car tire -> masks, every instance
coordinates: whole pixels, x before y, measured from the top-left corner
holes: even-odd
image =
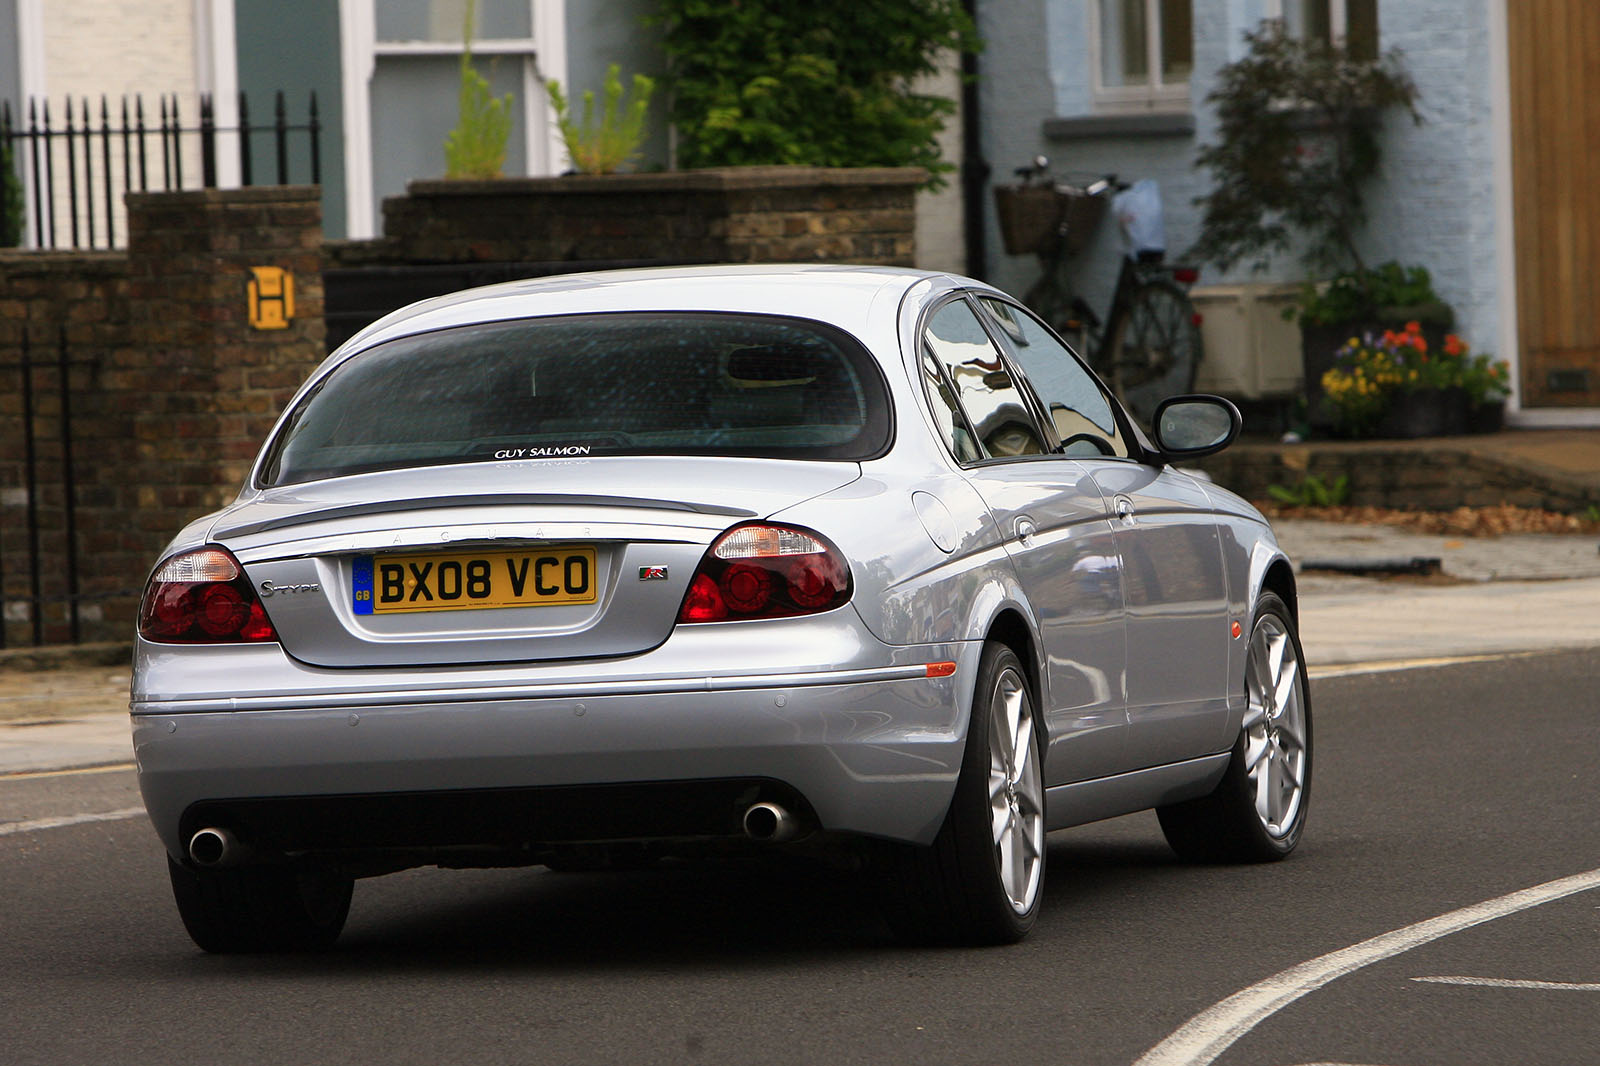
[[[933,845],[925,847],[886,844],[880,852],[882,899],[886,919],[899,937],[910,942],[1011,943],[1022,939],[1034,925],[1043,894],[1045,866],[1045,798],[1034,700],[1020,662],[1010,647],[989,642],[981,657],[963,762],[949,810]]]
[[[1248,707],[1223,778],[1210,795],[1157,809],[1166,840],[1182,859],[1197,862],[1269,862],[1288,857],[1300,840],[1308,812],[1312,766],[1312,724],[1310,694],[1294,618],[1281,598],[1267,591],[1261,595],[1247,646],[1244,682]]]
[[[218,869],[192,869],[168,857],[169,875],[180,916],[192,940],[206,952],[223,953],[308,951],[327,948],[336,941],[346,922],[353,889],[353,878],[330,871],[267,866]]]

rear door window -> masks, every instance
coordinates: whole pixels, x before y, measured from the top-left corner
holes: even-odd
[[[968,303],[956,298],[931,313],[924,332],[925,355],[930,356],[943,371],[945,390],[928,381],[929,400],[936,414],[953,399],[962,408],[984,459],[1042,454],[1047,451],[1038,425],[1007,365]],[[958,459],[965,461],[966,434],[957,435],[952,430],[946,437]]]
[[[891,430],[885,383],[872,357],[851,336],[816,321],[774,316],[684,313],[630,313],[529,319],[460,327],[389,341],[342,363],[299,403],[272,443],[263,483],[273,485],[414,465],[572,456],[693,454],[860,461],[887,449]]]
[[[1066,455],[1129,457],[1130,450],[1122,433],[1109,396],[1091,372],[1044,325],[1020,307],[991,297],[981,295],[978,300],[1049,414],[1055,432]]]

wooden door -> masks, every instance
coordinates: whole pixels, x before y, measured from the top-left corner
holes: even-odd
[[[1511,89],[1516,270],[1521,370],[1521,402],[1524,407],[1600,406],[1600,153],[1600,4],[1590,0],[1507,0],[1509,67]]]

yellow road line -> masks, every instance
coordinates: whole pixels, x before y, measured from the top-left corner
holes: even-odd
[[[39,771],[22,771],[11,773],[0,773],[0,781],[80,775],[99,774],[134,769],[136,764],[129,762],[97,766]]]
[[[1529,657],[1546,653],[1546,650],[1477,654],[1392,660],[1381,660],[1351,663],[1332,664],[1310,667],[1307,672],[1311,680],[1354,675],[1397,671],[1476,662],[1497,661],[1509,659]]]

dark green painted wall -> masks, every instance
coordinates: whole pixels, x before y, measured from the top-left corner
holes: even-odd
[[[11,103],[14,121],[19,117],[20,85],[15,0],[0,0],[0,98]]]
[[[581,114],[581,97],[583,90],[592,90],[600,98],[606,70],[611,62],[619,64],[621,81],[631,94],[631,77],[638,72],[656,78],[659,87],[652,99],[648,133],[635,168],[642,170],[663,169],[667,164],[668,148],[665,92],[660,84],[666,60],[659,44],[659,30],[642,25],[641,17],[655,9],[647,0],[567,0],[565,11],[567,33],[568,95]]]
[[[272,122],[274,93],[284,91],[289,121],[304,123],[311,93],[315,92],[323,128],[320,140],[323,197],[324,231],[330,237],[345,236],[345,210],[339,15],[338,4],[324,0],[235,0],[235,24],[239,89],[248,96],[252,126]],[[254,141],[254,181],[259,184],[274,181],[270,137],[258,136]],[[291,137],[291,183],[309,181],[309,154],[304,134]]]

